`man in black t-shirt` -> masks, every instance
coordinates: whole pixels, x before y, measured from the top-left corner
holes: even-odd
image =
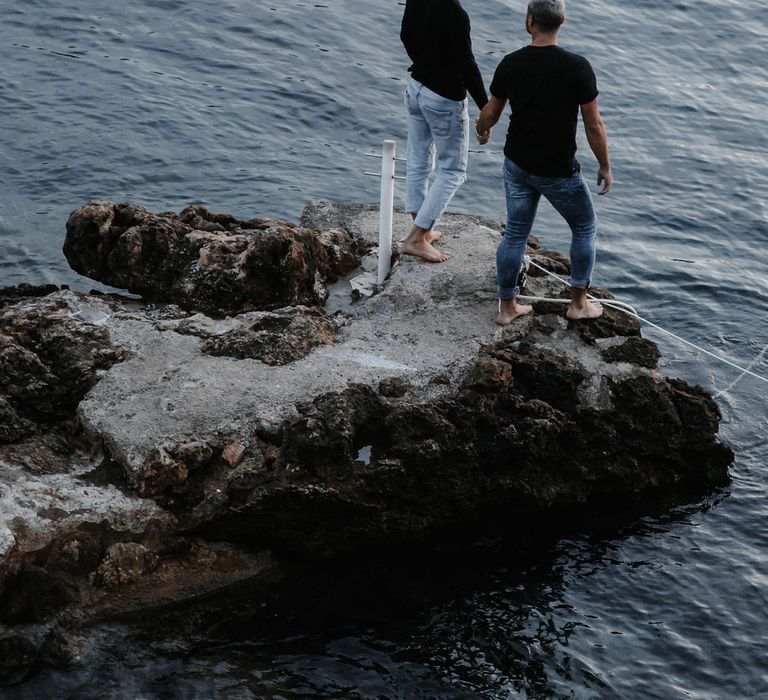
[[[530,0],[526,17],[526,28],[532,37],[531,44],[505,57],[498,66],[490,90],[492,95],[476,124],[478,136],[486,134],[498,121],[508,101],[512,110],[505,146],[504,180],[507,203],[507,222],[503,238],[497,250],[497,278],[499,305],[498,323],[505,326],[533,309],[516,301],[518,277],[540,197],[545,196],[571,227],[571,301],[566,314],[572,320],[595,318],[602,314],[601,304],[588,301],[587,296],[595,255],[596,218],[592,198],[582,179],[576,153],[576,127],[580,109],[589,145],[599,163],[597,182],[602,196],[612,188],[613,179],[608,154],[607,134],[597,106],[598,89],[592,67],[585,58],[560,48],[557,44],[559,29],[564,19],[564,0]]]
[[[401,247],[401,253],[416,256],[435,263],[446,261],[451,255],[432,246],[440,233],[434,230],[437,222],[466,175],[468,151],[469,124],[466,97],[468,91],[480,110],[488,101],[483,81],[472,51],[469,17],[458,0],[406,0],[401,30],[401,39],[412,63],[404,97],[408,120],[406,196],[406,210],[414,217],[414,226]],[[428,187],[428,178],[432,171],[432,156],[436,156],[437,171],[433,183]]]

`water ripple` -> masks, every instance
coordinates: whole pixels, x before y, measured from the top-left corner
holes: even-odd
[[[363,154],[388,137],[404,148],[406,127],[401,107],[406,61],[397,37],[403,4],[342,0],[326,5],[287,0],[274,4],[225,0],[213,7],[198,0],[139,0],[129,5],[82,0],[65,12],[54,0],[29,0],[4,7],[0,33],[0,286],[24,281],[66,283],[83,290],[95,286],[70,271],[60,250],[69,211],[90,199],[133,200],[155,210],[181,209],[192,201],[240,215],[297,218],[307,199],[375,201],[379,184],[359,175],[369,165]],[[449,604],[437,601],[393,635],[379,625],[323,634],[298,631],[291,639],[242,637],[197,655],[172,639],[150,659],[141,647],[90,660],[92,673],[42,677],[23,691],[50,697],[51,687],[94,699],[103,688],[114,697],[456,697],[710,698],[756,697],[768,687],[764,673],[766,586],[765,480],[768,475],[768,423],[765,386],[747,377],[721,398],[724,437],[738,452],[731,487],[710,501],[661,511],[621,533],[569,536],[525,571],[502,562]],[[680,2],[600,0],[571,4],[561,43],[590,57],[597,73],[616,177],[615,191],[598,201],[600,237],[595,283],[608,287],[660,325],[746,365],[768,344],[768,191],[768,13],[754,0]],[[502,55],[526,42],[519,7],[503,0],[468,2],[476,55],[487,79]],[[468,178],[451,207],[502,220],[505,208],[500,177],[502,125],[487,150],[473,149]],[[715,390],[730,385],[738,373],[649,330],[662,349],[664,370]],[[544,245],[567,249],[570,233],[549,206],[542,203],[536,227]],[[592,184],[596,168],[582,133],[577,137],[585,175]],[[754,370],[768,375],[765,357]]]

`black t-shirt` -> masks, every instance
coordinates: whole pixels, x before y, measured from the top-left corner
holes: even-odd
[[[484,84],[473,54],[471,43],[469,17],[458,0],[406,0],[401,29],[401,39],[413,64],[409,69],[413,77],[431,90],[448,99],[459,101],[464,99],[468,91],[479,108],[483,108],[488,100]]]
[[[555,177],[567,177],[573,173],[576,148],[576,130],[579,106],[593,101],[598,95],[595,75],[589,62],[583,57],[556,46],[535,47],[529,45],[505,57],[497,68],[489,91],[496,97],[510,100],[511,113],[504,154],[522,168],[536,175]]]

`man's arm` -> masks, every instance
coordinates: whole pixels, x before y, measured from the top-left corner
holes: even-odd
[[[411,3],[407,1],[402,20],[400,35],[401,41],[406,50],[406,53],[413,62],[414,58],[412,47],[413,43],[410,29],[411,19]]]
[[[507,103],[507,99],[497,97],[492,95],[486,105],[482,110],[480,115],[475,125],[476,134],[480,143],[483,144],[487,143],[490,138],[490,131],[498,122]]]
[[[608,153],[608,143],[606,129],[598,109],[597,98],[588,103],[581,105],[581,112],[588,143],[599,164],[597,183],[602,188],[597,195],[603,195],[609,192],[613,184],[613,178]]]
[[[450,19],[452,26],[450,45],[453,49],[455,58],[465,86],[479,109],[483,109],[488,99],[482,76],[478,67],[473,53],[471,41],[471,27],[469,17],[465,11],[461,10],[458,14]]]

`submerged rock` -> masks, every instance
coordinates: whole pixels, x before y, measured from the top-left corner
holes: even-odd
[[[82,627],[90,618],[178,601],[246,579],[275,586],[290,569],[279,557],[284,553],[306,562],[387,542],[417,539],[498,509],[517,515],[634,499],[647,491],[681,483],[716,484],[724,482],[732,453],[717,440],[719,409],[704,390],[664,376],[658,367],[659,348],[642,338],[638,321],[610,308],[594,322],[569,322],[560,303],[536,302],[534,313],[501,330],[495,324],[493,252],[500,237],[496,226],[468,216],[447,215],[442,240],[456,255],[449,263],[434,265],[401,258],[386,285],[371,297],[360,296],[352,250],[375,247],[378,212],[368,207],[313,205],[305,212],[302,228],[276,222],[243,222],[194,207],[178,215],[156,216],[130,205],[97,204],[78,210],[69,221],[67,249],[73,264],[102,280],[177,306],[57,291],[39,298],[9,297],[0,315],[0,366],[3,372],[0,477],[0,638],[4,626],[45,625],[58,618],[61,629]],[[41,470],[33,458],[47,434],[50,455],[59,443],[49,435],[66,425],[78,439]],[[552,298],[562,292],[550,278],[530,276],[527,292]],[[530,249],[553,270],[568,266],[561,255]],[[351,272],[332,287],[325,309],[317,282]],[[7,641],[19,658],[33,658],[36,647]],[[396,216],[397,234],[407,232],[408,216]]]

